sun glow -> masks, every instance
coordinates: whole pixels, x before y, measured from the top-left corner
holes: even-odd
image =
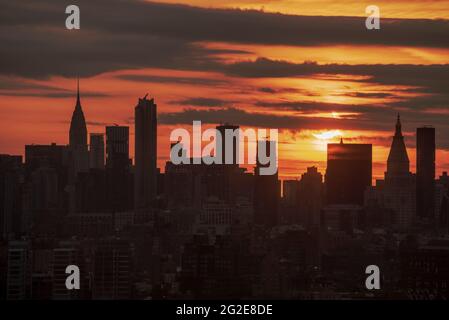
[[[327,140],[334,139],[334,138],[342,136],[342,132],[339,130],[329,130],[331,131],[326,131],[318,133],[313,134],[314,137],[320,140]]]

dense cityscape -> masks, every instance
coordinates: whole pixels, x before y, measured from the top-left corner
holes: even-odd
[[[90,133],[89,139],[78,86],[76,103],[70,125],[68,145],[25,145],[25,156],[0,154],[0,299],[271,299],[447,299],[449,295],[449,178],[446,172],[435,180],[435,128],[429,127],[417,128],[417,172],[411,174],[408,154],[402,133],[400,116],[392,120],[393,136],[384,179],[372,184],[372,144],[332,143],[327,146],[327,168],[324,174],[312,166],[296,180],[284,180],[282,188],[277,175],[259,175],[259,161],[252,172],[235,164],[174,164],[168,161],[163,172],[156,166],[157,106],[154,99],[140,98],[135,109],[135,148],[134,165],[129,152],[129,126],[106,126],[105,133]],[[381,270],[381,289],[372,291],[365,289],[365,267],[376,264]],[[81,290],[67,290],[65,269],[69,265],[79,266],[81,273]],[[239,126],[224,124],[216,128],[222,130]]]

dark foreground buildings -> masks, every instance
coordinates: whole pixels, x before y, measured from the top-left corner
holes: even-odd
[[[254,223],[257,224],[272,227],[276,226],[279,222],[279,208],[280,188],[280,184],[278,180],[278,172],[276,167],[276,173],[271,175],[265,175],[260,171],[269,166],[263,164],[259,161],[259,157],[257,157],[257,162],[254,174],[254,212],[255,216]],[[258,141],[258,155],[260,148],[266,151],[267,156],[272,157],[272,152],[276,152],[277,148],[273,148],[272,145],[276,145],[277,141],[264,141]],[[265,148],[262,148],[262,144],[265,144]],[[272,158],[277,159],[277,156]]]
[[[328,144],[327,161],[327,168],[325,178],[327,200],[327,204],[346,204],[363,205],[364,197],[364,192],[367,187],[371,186],[372,176],[372,144],[346,144],[342,141],[338,144]]]
[[[436,150],[435,139],[435,128],[429,127],[417,128],[416,135],[417,150],[416,153],[416,177],[417,181],[416,188],[416,200],[417,214],[419,218],[432,220],[435,215],[435,154]]]
[[[145,215],[151,207],[151,205],[156,196],[157,156],[157,106],[153,99],[148,100],[146,95],[143,99],[139,99],[138,104],[135,108],[135,185],[134,190],[135,198],[134,205],[135,209]]]
[[[416,177],[411,172],[400,119],[397,119],[384,179],[371,186],[372,145],[348,144],[329,144],[325,182],[317,167],[309,167],[306,173],[285,183],[282,200],[277,173],[263,176],[264,164],[258,159],[253,173],[236,164],[237,146],[233,149],[232,164],[206,164],[204,160],[194,164],[174,164],[168,160],[163,173],[156,168],[156,105],[153,99],[142,98],[135,109],[136,125],[136,154],[134,167],[129,154],[130,127],[109,125],[103,133],[92,135],[87,149],[87,132],[78,92],[68,145],[26,145],[24,164],[20,156],[0,155],[0,299],[216,299],[363,299],[448,298],[447,268],[449,256],[449,243],[444,238],[449,233],[449,177],[444,173],[435,183],[435,212],[440,229],[425,229],[426,224],[414,224],[416,213]],[[432,133],[425,129],[419,136],[420,171],[430,185],[433,147],[428,155],[425,147],[432,146]],[[365,286],[365,267],[372,264],[378,265],[382,275],[381,290],[368,291]],[[81,289],[69,291],[65,285],[67,265],[78,265],[81,273]],[[222,125],[219,130],[234,129],[238,126]],[[86,149],[89,153],[87,167],[85,161]],[[259,146],[269,141],[259,141]]]

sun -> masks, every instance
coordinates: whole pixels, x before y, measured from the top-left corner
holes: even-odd
[[[312,136],[316,139],[313,139],[312,144],[315,150],[323,152],[325,152],[327,148],[327,144],[332,141],[329,141],[338,137],[342,137],[343,133],[339,130],[328,130],[326,131],[321,131],[317,133],[313,133]]]
[[[320,140],[328,140],[333,139],[337,137],[341,137],[343,135],[341,131],[339,130],[328,130],[330,131],[326,131],[318,133],[313,134],[314,137]]]

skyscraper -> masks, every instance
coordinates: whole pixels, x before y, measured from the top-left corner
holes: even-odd
[[[79,147],[77,148],[87,149],[87,129],[85,119],[80,100],[79,81],[78,79],[77,88],[77,98],[75,108],[73,113],[70,126],[69,137],[69,144],[71,148]]]
[[[104,135],[100,133],[91,133],[90,135],[90,139],[89,162],[89,167],[93,169],[104,169],[105,164],[104,162],[105,154]]]
[[[299,213],[302,219],[303,224],[308,228],[310,228],[319,225],[320,219],[320,213],[323,206],[324,194],[323,178],[317,167],[308,167],[307,172],[302,175],[298,185],[297,196],[297,201]]]
[[[93,270],[92,289],[93,299],[127,299],[131,298],[131,287],[132,281],[131,277],[133,268],[133,260],[134,248],[127,240],[102,240],[97,246],[94,253],[93,262]]]
[[[74,179],[79,172],[86,172],[88,169],[88,154],[87,131],[86,123],[80,100],[79,81],[78,79],[77,92],[77,98],[75,108],[73,112],[70,125],[69,136],[69,147],[71,155],[72,164],[71,167],[71,178]]]
[[[387,175],[396,175],[409,173],[409,168],[410,164],[404,140],[402,133],[402,127],[399,114],[398,116],[395,128],[395,135],[394,135],[387,162]]]
[[[259,159],[259,151],[257,154],[257,163],[255,168],[254,183],[254,220],[255,224],[262,225],[266,227],[274,227],[279,221],[278,212],[279,214],[280,186],[278,178],[278,172],[272,175],[267,175],[261,174],[261,168],[269,166],[269,164],[263,165]],[[276,152],[277,148],[271,149],[270,145],[278,142],[276,141],[262,140],[257,142],[257,149],[263,148],[262,144],[265,144],[266,155],[271,158],[274,156],[270,153],[273,151]]]
[[[69,205],[68,201],[74,201],[74,197],[73,188],[69,194],[72,198],[68,197],[66,187],[69,182],[74,183],[74,180],[68,180],[74,178],[73,173],[75,163],[67,146],[53,144],[49,145],[25,145],[25,164],[27,180],[26,186],[24,190],[24,198],[29,200],[23,201],[23,207],[24,213],[22,217],[24,225],[32,226],[28,223],[33,223],[35,227],[39,225],[48,230],[51,229],[50,225],[56,221],[51,217],[59,211],[66,212]]]
[[[154,99],[148,100],[146,95],[141,99],[139,99],[138,104],[135,108],[135,189],[135,211],[145,211],[151,207],[151,203],[156,196],[157,174],[157,105],[154,103]]]
[[[283,180],[282,185],[282,199],[285,204],[289,206],[293,206],[296,205],[297,200],[298,188],[298,180]]]
[[[27,241],[11,241],[8,248],[7,277],[6,296],[7,300],[20,300],[29,299],[31,288],[31,270],[30,243]]]
[[[57,169],[57,170],[65,173],[67,172],[66,168],[68,164],[67,160],[68,156],[68,150],[67,146],[59,145],[53,143],[49,145],[25,145],[25,166],[28,172],[32,172],[40,167],[46,166]]]
[[[339,144],[328,144],[327,161],[327,168],[325,178],[327,201],[328,204],[348,204],[363,205],[363,198],[366,187],[371,186],[372,174],[372,144],[344,144],[342,140]]]
[[[133,188],[132,181],[132,177],[129,170],[131,162],[129,158],[129,126],[106,126],[106,149],[107,157],[106,161],[107,181],[107,190],[108,198],[107,202],[111,211],[114,212],[122,212],[131,209],[133,200],[132,195]]]
[[[417,170],[416,173],[416,185],[417,217],[424,218],[432,219],[435,214],[435,154],[436,150],[435,139],[435,128],[429,127],[417,128],[416,135],[417,148],[416,157]]]
[[[106,152],[107,154],[106,165],[108,168],[129,167],[130,162],[129,157],[129,127],[125,126],[106,126]]]
[[[0,239],[7,239],[12,234],[20,231],[20,227],[22,207],[21,181],[23,176],[22,169],[22,156],[17,156],[0,154]]]
[[[384,206],[388,209],[392,210],[393,214],[390,220],[394,226],[402,230],[406,230],[410,228],[413,222],[413,217],[415,213],[415,180],[409,169],[409,160],[404,140],[400,118],[398,114],[395,132],[387,162],[387,171],[385,174],[385,182],[383,188],[383,196]]]

